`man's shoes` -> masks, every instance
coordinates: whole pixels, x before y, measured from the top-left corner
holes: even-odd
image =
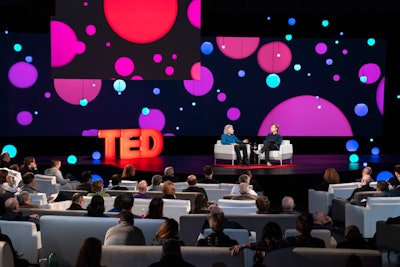
[[[267,166],[271,166],[272,164],[269,162],[266,163]]]
[[[245,160],[245,165],[250,165],[250,163],[248,159]]]

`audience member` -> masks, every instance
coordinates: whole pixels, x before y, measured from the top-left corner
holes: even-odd
[[[147,191],[162,191],[162,185],[161,187],[162,180],[162,176],[158,174],[154,175],[153,175],[151,179],[151,184],[147,189]]]
[[[38,189],[34,188],[35,182],[35,175],[31,172],[27,172],[22,176],[23,186],[21,187],[21,191],[26,191],[29,193],[41,193]],[[54,197],[52,196],[47,196],[47,201],[50,202],[54,200]]]
[[[19,205],[20,208],[39,208],[39,206],[37,205],[31,205],[31,202],[30,193],[26,191],[21,191],[17,196],[17,198]]]
[[[347,240],[338,243],[336,248],[342,248],[363,249],[376,249],[376,247],[371,243],[365,239],[364,238],[356,225],[350,225],[345,228],[344,234],[346,239]]]
[[[231,199],[234,200],[255,200],[257,199],[257,195],[254,195],[250,194],[250,190],[249,186],[251,186],[247,183],[244,182],[239,184],[239,191],[240,195],[233,196]]]
[[[138,183],[137,188],[137,190],[138,192],[132,196],[135,198],[150,199],[151,197],[145,193],[147,193],[147,190],[148,184],[146,180],[142,180]]]
[[[271,213],[269,209],[270,209],[270,202],[267,196],[261,195],[263,196],[258,196],[256,200],[256,205],[257,209],[256,213],[259,214],[269,214]]]
[[[271,239],[273,243],[276,240],[282,240],[283,236],[281,228],[279,224],[275,222],[271,221],[271,222],[266,223],[263,228],[262,235],[260,241],[264,240],[268,243]],[[266,266],[262,264],[265,256],[265,252],[263,251],[256,251],[256,253],[253,258],[254,263],[253,267],[257,267]]]
[[[351,202],[355,201],[354,197],[357,192],[375,191],[377,190],[369,185],[371,184],[369,183],[373,182],[373,180],[370,175],[366,174],[361,178],[361,185],[363,185],[359,188],[354,189],[351,195],[347,200]]]
[[[340,183],[340,177],[336,169],[332,168],[327,168],[324,173],[323,176],[323,180],[321,183],[314,187],[314,190],[319,191],[328,191],[329,185],[332,184],[336,184]]]
[[[157,246],[162,245],[169,240],[177,240],[180,244],[181,246],[186,244],[182,241],[180,241],[178,236],[179,226],[178,222],[174,219],[172,218],[168,218],[162,223],[157,231],[153,240],[152,243],[153,246]]]
[[[239,243],[235,240],[231,239],[228,235],[226,235],[223,231],[225,224],[225,217],[223,212],[218,212],[220,213],[211,213],[208,217],[208,222],[210,227],[212,231],[212,233],[205,237],[198,240],[196,246],[201,246],[222,247],[230,247],[238,244]]]
[[[167,217],[164,217],[163,212],[164,202],[162,198],[156,197],[150,201],[148,211],[146,216],[145,217],[145,218],[152,219],[167,219]]]
[[[72,197],[72,202],[69,208],[66,209],[68,210],[86,210],[82,207],[83,205],[83,195],[79,193],[74,193]]]
[[[310,213],[301,213],[296,219],[296,228],[300,235],[287,237],[283,239],[273,240],[262,240],[258,242],[254,243],[250,243],[237,245],[230,247],[231,255],[237,255],[242,249],[247,248],[254,250],[262,250],[266,252],[286,247],[310,247],[325,248],[325,244],[323,240],[311,236],[311,232],[313,225],[313,219]]]
[[[20,166],[19,170],[21,174],[22,175],[23,175],[28,172],[32,172],[34,174],[39,174],[39,173],[36,162],[35,158],[32,156],[28,156],[24,158],[23,165]]]
[[[175,240],[167,240],[163,245],[162,251],[163,251],[160,261],[153,263],[147,267],[195,267],[195,266],[185,261],[182,256],[179,241]]]
[[[239,188],[239,184],[242,183],[246,183],[250,185],[251,181],[250,182],[251,177],[246,174],[242,174],[238,177],[238,181],[233,186],[230,194],[235,195],[240,195]],[[257,193],[252,189],[250,189],[250,194],[253,195],[257,196]]]
[[[139,179],[140,178],[136,177],[136,171],[135,167],[131,164],[126,164],[124,168],[122,174],[122,179],[125,180],[135,181],[139,181]]]
[[[99,239],[92,237],[90,237],[85,239],[82,243],[78,252],[76,263],[74,267],[107,267],[101,265],[102,249],[102,243]]]
[[[177,199],[176,194],[175,186],[173,182],[169,180],[166,180],[163,184],[162,190],[163,194],[163,198],[168,199]]]
[[[104,202],[104,198],[100,195],[96,195],[92,196],[91,202],[88,204],[87,209],[88,212],[84,215],[86,216],[93,217],[108,217],[108,216],[104,214],[105,210]]]
[[[194,205],[191,208],[190,214],[209,214],[210,212],[210,211],[206,197],[204,194],[197,194],[195,197],[194,201]]]
[[[15,193],[20,191],[20,189],[17,185],[13,176],[9,175],[9,172],[6,170],[0,170],[0,179],[1,187],[5,194],[7,192],[13,195]]]
[[[122,199],[123,195],[117,195],[114,200],[114,204],[112,209],[111,209],[106,212],[121,212],[122,210]]]
[[[173,166],[169,166],[164,169],[164,176],[162,177],[162,181],[164,182],[168,180],[172,181],[173,182],[179,182],[179,177],[175,176],[175,170]]]
[[[257,180],[253,179],[253,175],[251,170],[250,169],[246,169],[244,174],[247,174],[249,177],[249,183],[252,187],[252,189],[256,192],[262,192],[263,194],[263,189],[259,184]]]
[[[88,192],[89,193],[93,193],[91,184],[92,180],[92,176],[90,171],[83,171],[79,180],[80,184],[77,185],[76,190],[83,190]]]
[[[321,210],[318,210],[314,212],[313,217],[313,229],[326,229],[331,231],[331,233],[332,233],[334,229],[333,222],[332,218],[325,213],[325,212]]]
[[[388,196],[393,197],[400,196],[400,181],[397,176],[395,177],[393,177],[388,180],[389,188],[391,187],[393,188],[389,190]],[[395,171],[396,173],[398,172],[396,171]]]
[[[214,173],[213,169],[211,165],[205,165],[203,168],[203,172],[204,178],[199,179],[198,182],[201,183],[214,184],[221,183],[220,181],[213,178],[214,174]]]
[[[294,199],[290,196],[286,196],[282,198],[281,207],[282,211],[279,213],[284,214],[296,214],[300,215],[301,214],[300,212],[295,210],[296,205],[295,204]]]
[[[372,168],[369,166],[367,166],[363,168],[361,172],[361,178],[356,179],[355,181],[357,182],[361,182],[362,177],[365,177],[363,176],[368,175],[372,177]]]
[[[145,238],[143,232],[138,228],[134,224],[134,217],[132,213],[128,211],[122,211],[120,214],[120,218],[118,224],[108,229],[105,235],[104,241],[104,245],[145,245]]]
[[[0,155],[0,168],[10,168],[11,162],[10,164],[11,159],[10,154],[7,152],[2,152]]]
[[[87,196],[90,196],[99,195],[103,197],[110,197],[110,195],[104,191],[104,185],[102,181],[100,180],[96,180],[92,183],[91,188],[92,186],[92,192],[87,194]]]
[[[44,175],[55,176],[56,178],[57,183],[61,184],[60,185],[60,189],[65,189],[70,190],[74,189],[74,186],[71,185],[71,178],[74,178],[70,175],[66,175],[69,177],[65,178],[64,177],[60,169],[61,167],[61,161],[57,159],[53,159],[51,162],[51,167],[47,169],[45,169],[44,174]]]
[[[381,180],[377,182],[376,189],[376,193],[372,196],[377,196],[384,197],[389,196],[389,189],[388,182],[384,181],[385,180]]]
[[[201,193],[205,195],[207,201],[208,201],[208,197],[205,189],[197,186],[197,177],[193,174],[192,174],[187,177],[187,182],[189,186],[181,191],[186,192],[197,192]]]
[[[32,214],[28,216],[23,216],[19,209],[20,209],[20,207],[17,199],[15,198],[8,198],[5,202],[5,206],[6,212],[1,216],[1,220],[14,221],[30,221],[35,223],[38,232],[39,230],[40,232],[40,224],[39,219],[40,219],[38,214]]]
[[[242,225],[235,221],[229,220],[224,216],[224,212],[223,211],[220,207],[216,206],[213,206],[210,210],[210,215],[218,214],[222,214],[222,216],[224,219],[224,228],[239,229],[247,229],[242,226]],[[204,230],[204,229],[211,228],[208,219],[206,219],[202,225],[201,234],[203,234]],[[251,234],[249,230],[249,232],[249,237]]]
[[[112,187],[109,189],[114,190],[128,190],[128,188],[126,187],[121,187],[122,176],[119,174],[113,174],[111,178],[111,181]]]

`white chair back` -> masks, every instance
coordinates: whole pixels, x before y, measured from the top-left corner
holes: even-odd
[[[114,208],[115,196],[110,196],[112,197],[103,197],[104,201],[105,211],[107,211],[113,208]],[[83,200],[84,202],[82,206],[82,208],[87,209],[87,207],[90,203],[92,199],[92,197],[90,196],[83,196]]]
[[[137,181],[123,180],[122,179],[120,186],[123,187],[127,187],[129,191],[130,190],[136,190],[137,185],[138,183]]]

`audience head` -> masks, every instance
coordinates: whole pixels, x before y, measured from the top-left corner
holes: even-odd
[[[54,167],[59,169],[61,166],[61,161],[57,159],[53,159],[52,161],[51,159],[51,167]]]
[[[36,161],[34,157],[32,156],[28,156],[24,158],[23,164],[28,167],[32,168],[36,167]]]
[[[203,168],[203,174],[207,177],[211,177],[213,174],[213,169],[211,165],[205,165]]]
[[[83,171],[79,180],[82,183],[90,183],[92,179],[92,176],[91,171]]]
[[[34,181],[35,178],[34,173],[30,172],[25,173],[22,177],[23,183],[26,185],[33,185]]]
[[[104,185],[102,181],[100,180],[95,180],[92,184],[92,190],[95,194],[96,193],[103,191],[104,187]]]
[[[9,166],[9,169],[14,170],[19,172],[20,170],[19,166],[17,165],[19,164],[13,164]]]
[[[351,254],[346,258],[345,267],[361,267],[363,266],[362,262],[361,257],[355,254]]]
[[[293,211],[295,207],[294,199],[290,196],[287,196],[283,197],[281,205],[282,209],[282,210],[287,211]]]
[[[372,168],[369,166],[365,167],[362,169],[362,176],[366,175],[370,175],[371,177],[372,173]]]
[[[400,164],[396,164],[394,168],[394,172],[396,177],[399,178],[400,176]]]
[[[152,199],[149,204],[148,213],[146,217],[149,218],[157,219],[158,218],[162,218],[163,216],[163,209],[164,203],[163,199],[159,197],[156,197]]]
[[[5,152],[7,151],[3,152],[0,154],[0,160],[8,162],[10,162],[11,158],[9,152]]]
[[[4,184],[2,183],[6,182],[7,179],[6,179],[8,175],[8,171],[6,170],[0,170],[0,184]]]
[[[123,194],[121,198],[121,210],[126,211],[131,211],[133,207],[134,203],[134,198],[132,194],[128,193],[127,194]]]
[[[178,222],[174,219],[172,218],[168,218],[161,224],[155,235],[155,237],[164,238],[177,238],[178,234],[179,226]]]
[[[131,164],[126,164],[124,168],[122,174],[122,178],[128,177],[135,176],[136,172],[136,171],[135,167]]]
[[[88,216],[93,217],[102,217],[104,213],[105,209],[104,203],[104,199],[102,196],[98,195],[93,195],[91,201],[87,206]]]
[[[134,217],[132,213],[133,212],[127,211],[122,211],[121,210],[120,215],[119,223],[125,222],[131,225],[134,225]]]
[[[372,181],[373,183],[373,180],[370,175],[367,174],[365,175],[361,178],[361,183],[364,185],[369,185]]]
[[[195,186],[197,183],[197,177],[193,174],[189,175],[187,178],[187,182],[189,186]]]
[[[313,218],[311,214],[307,213],[301,213],[296,219],[296,229],[303,235],[310,235],[310,233],[313,228]]]
[[[246,194],[250,193],[250,191],[249,184],[244,182],[243,182],[239,184],[239,189],[238,189],[240,194]]]
[[[13,197],[9,198],[5,201],[5,208],[7,211],[14,212],[18,212],[19,210],[19,204],[17,199]]]
[[[194,206],[193,204],[192,211],[194,212],[202,210],[200,209],[208,208],[208,205],[207,200],[205,195],[201,193],[200,193],[196,195],[194,199]]]
[[[173,166],[169,166],[165,168],[164,171],[164,176],[166,176],[170,177],[174,176],[174,168]]]
[[[83,195],[80,193],[74,193],[72,197],[72,202],[75,203],[76,203],[82,206],[83,202]]]
[[[146,180],[142,180],[138,183],[137,188],[138,192],[142,194],[146,193],[148,185],[147,181]]]
[[[344,233],[346,239],[349,240],[357,239],[362,238],[362,235],[359,229],[356,225],[350,225],[346,227]]]
[[[213,232],[219,232],[223,231],[224,226],[224,222],[225,218],[224,213],[212,213],[214,214],[210,214],[208,218],[208,222],[210,227]]]
[[[323,179],[329,184],[336,184],[340,183],[340,177],[336,169],[332,168],[327,168],[324,173],[323,175]]]
[[[155,186],[159,186],[162,182],[162,176],[158,174],[154,175],[153,175],[151,180],[151,184]]]
[[[111,178],[112,187],[113,186],[117,186],[121,183],[122,179],[122,176],[119,174],[113,174]]]
[[[250,181],[250,177],[246,174],[241,174],[238,179],[239,184],[242,183],[248,183],[249,185]]]
[[[400,185],[400,182],[398,178],[396,177],[391,177],[387,182],[394,188],[395,188]]]
[[[118,210],[121,211],[122,211],[122,201],[123,195],[121,194],[122,195],[117,195],[115,198],[113,207]]]
[[[175,193],[175,186],[173,182],[169,180],[168,180],[163,183],[162,191],[164,195],[175,195],[176,191]]]
[[[327,219],[327,215],[324,211],[320,210],[318,210],[314,212],[313,217],[313,222],[314,224],[323,225],[326,223]]]
[[[262,196],[258,196],[256,200],[256,206],[259,211],[265,211],[269,209],[270,207],[270,202],[267,196],[261,195]]]
[[[168,255],[172,255],[182,257],[181,252],[179,241],[174,239],[170,239],[165,242],[162,247],[163,255],[164,256]]]
[[[102,244],[100,240],[96,238],[92,237],[89,237],[84,240],[81,245],[78,254],[77,260],[75,266],[76,267],[100,266],[101,266]]]
[[[18,200],[20,206],[23,205],[29,205],[30,203],[30,196],[29,192],[25,191],[21,191],[17,196],[17,200]]]
[[[381,180],[377,182],[377,186],[376,187],[377,191],[381,192],[385,192],[389,191],[388,183],[386,181],[382,180]]]
[[[245,174],[247,174],[248,175],[250,179],[249,184],[251,180],[251,179],[253,176],[252,171],[249,169],[248,168],[245,172]]]
[[[271,221],[271,222],[266,223],[263,229],[262,234],[261,240],[276,240],[283,239],[283,236],[281,228],[279,224]]]

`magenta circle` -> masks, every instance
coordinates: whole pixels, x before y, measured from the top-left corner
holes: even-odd
[[[327,52],[327,48],[328,49],[326,44],[322,42],[321,42],[315,45],[315,52],[320,55],[325,54]]]
[[[253,54],[257,49],[260,42],[260,37],[217,37],[216,40],[218,49],[226,56],[233,59],[241,59],[246,58]]]
[[[161,63],[162,61],[162,55],[160,54],[154,54],[153,59],[154,62],[157,63]]]
[[[126,57],[121,57],[116,61],[114,66],[117,73],[122,76],[127,76],[131,74],[134,70],[134,64],[132,60],[130,58]]]
[[[376,82],[379,78],[381,74],[381,72],[380,68],[377,64],[373,63],[366,63],[368,64],[364,64],[360,69],[358,75],[359,79],[362,76],[366,76],[367,78],[368,79],[364,82],[367,84],[371,84]]]
[[[192,0],[188,7],[187,12],[187,16],[189,21],[194,27],[199,29],[201,25],[201,1],[199,0]]]
[[[146,115],[145,116],[142,112],[139,116],[138,123],[139,123],[139,127],[144,129],[149,128],[156,129],[160,131],[162,131],[165,125],[166,120],[165,116],[161,110],[157,109],[150,109],[148,114]]]
[[[51,97],[51,93],[49,92],[45,92],[44,97],[48,99],[49,98]]]
[[[171,66],[167,66],[165,69],[165,73],[169,76],[173,75],[174,73],[174,68]]]
[[[225,93],[219,93],[217,96],[218,101],[223,102],[225,101],[227,97]]]
[[[87,35],[92,36],[96,33],[96,27],[93,25],[89,25],[86,27],[86,31]]]
[[[209,69],[203,66],[200,67],[200,71],[201,79],[199,80],[184,80],[184,86],[187,91],[191,94],[195,96],[202,96],[206,94],[211,90],[214,83],[214,79],[213,75]]]
[[[18,88],[22,88],[23,89],[31,87],[37,80],[38,76],[38,72],[36,68],[36,67],[29,63],[23,62],[18,62],[11,66],[9,70],[8,75],[9,80],[12,85]]]
[[[292,60],[292,54],[290,48],[284,43],[279,41],[275,41],[266,44],[261,47],[258,51],[257,58],[258,63],[261,69],[268,73],[280,73],[284,71],[289,67]]]
[[[239,109],[235,107],[232,107],[228,109],[227,114],[228,119],[233,120],[231,121],[235,121],[239,119],[241,115],[241,113]]]
[[[333,80],[337,82],[338,81],[340,80],[340,75],[338,74],[334,74],[333,76]]]
[[[23,126],[26,126],[32,123],[33,117],[31,113],[27,111],[22,111],[18,113],[16,118],[18,123]]]
[[[57,94],[66,102],[70,104],[76,105],[80,105],[80,101],[83,97],[87,99],[89,103],[95,99],[99,93],[101,89],[102,85],[102,79],[54,79],[54,87]]]

